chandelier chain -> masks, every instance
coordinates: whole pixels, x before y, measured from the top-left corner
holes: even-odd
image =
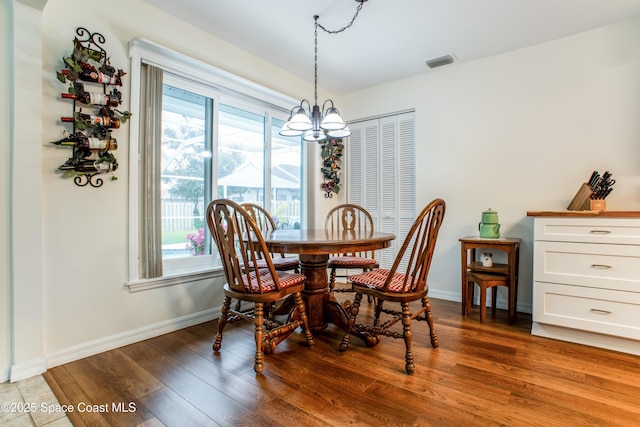
[[[364,4],[364,1],[359,1],[356,11],[353,17],[349,23],[345,26],[337,30],[330,30],[325,27],[317,22],[317,19],[316,22],[316,26],[321,28],[324,31],[330,34],[337,34],[344,31],[352,26]]]
[[[337,30],[330,30],[318,23],[319,16],[317,15],[314,16],[315,23],[314,30],[314,101],[314,105],[318,105],[318,76],[318,28],[320,28],[324,31],[329,34],[337,34],[342,32],[351,27],[355,21],[366,0],[360,0],[355,13],[351,20],[348,24],[341,28]]]
[[[314,18],[315,22],[314,31],[314,105],[318,105],[318,27],[319,25],[317,21],[319,16],[315,15]]]

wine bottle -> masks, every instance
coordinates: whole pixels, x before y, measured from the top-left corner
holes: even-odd
[[[108,94],[97,92],[81,92],[76,95],[76,99],[81,103],[89,105],[93,104],[98,105],[105,105],[115,107],[120,104],[120,99],[116,95]]]
[[[111,67],[102,67],[98,70],[86,63],[82,63],[81,66],[83,68],[81,72],[76,74],[75,72],[71,75],[69,75],[69,71],[66,69],[61,70],[61,74],[65,76],[69,76],[69,78],[75,80],[79,78],[80,80],[110,85],[122,86],[121,74]],[[114,71],[111,73],[106,72],[112,70]]]
[[[74,170],[80,172],[95,172],[104,173],[114,171],[118,168],[118,164],[116,163],[91,159],[79,160],[70,159],[58,168],[61,170]]]
[[[83,92],[78,96],[67,93],[61,93],[62,98],[67,99],[75,99],[80,102],[87,105],[104,105],[112,107],[116,107],[121,103],[120,99],[117,95],[111,94],[105,94],[97,92]]]
[[[117,140],[114,138],[109,138],[101,139],[93,137],[88,137],[80,132],[76,132],[56,141],[51,142],[56,145],[73,146],[81,149],[98,150],[104,151],[107,150],[117,150]]]
[[[76,113],[76,117],[62,117],[61,120],[63,122],[69,122],[84,121],[89,123],[89,125],[101,125],[110,128],[119,128],[121,123],[119,118],[113,118],[104,115],[98,116],[81,113]]]
[[[108,94],[97,92],[92,92],[86,91],[83,84],[78,82],[74,82],[73,89],[74,94],[62,94],[63,98],[75,99],[81,103],[89,105],[93,104],[114,107],[118,106],[121,102],[121,92],[115,89],[112,90],[112,93]]]
[[[115,73],[112,75],[107,74],[97,70],[89,70],[85,69],[79,74],[79,78],[84,81],[94,82],[104,84],[121,86],[122,82],[119,74]]]
[[[113,163],[102,161],[95,161],[92,163],[84,163],[79,166],[76,170],[82,172],[95,172],[104,173],[114,171],[117,169],[117,163]]]

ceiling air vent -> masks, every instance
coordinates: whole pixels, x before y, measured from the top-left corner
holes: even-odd
[[[457,59],[454,54],[449,54],[443,56],[426,60],[426,65],[431,69],[454,63]]]

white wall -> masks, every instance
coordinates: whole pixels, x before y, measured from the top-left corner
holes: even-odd
[[[125,288],[127,251],[128,126],[114,132],[120,143],[116,155],[120,164],[117,182],[107,182],[100,189],[80,188],[60,177],[56,169],[69,155],[68,150],[44,146],[44,194],[46,239],[44,268],[46,280],[46,353],[62,360],[66,351],[93,341],[114,336],[216,308],[223,302],[220,283],[192,283],[130,294]],[[58,121],[60,116],[69,115],[70,104],[60,99],[60,92],[66,88],[55,79],[55,70],[61,67],[61,57],[70,52],[76,27],[81,26],[104,35],[106,39],[105,47],[111,57],[111,65],[129,70],[128,41],[135,37],[142,37],[218,67],[281,91],[304,92],[309,90],[309,84],[267,63],[168,15],[152,8],[142,1],[118,0],[109,2],[108,7],[95,2],[50,0],[44,11],[44,108],[44,140],[56,140],[64,127]],[[130,81],[125,77],[123,109],[128,107]],[[69,10],[82,10],[81,14],[70,14]]]
[[[443,197],[447,203],[447,210],[429,279],[431,296],[460,301],[460,262],[459,237],[476,234],[482,211],[491,208],[499,212],[503,235],[522,238],[519,299],[519,309],[531,310],[532,219],[525,216],[528,210],[565,210],[581,183],[587,179],[593,170],[611,170],[617,182],[607,201],[608,210],[640,210],[640,48],[640,18],[573,36],[473,62],[436,69],[415,77],[397,81],[340,97],[337,102],[350,120],[411,108],[416,108],[417,136],[417,204],[422,207],[435,197]]]
[[[0,381],[6,378],[11,365],[11,381],[43,368],[33,363],[31,352],[35,349],[46,366],[52,366],[179,327],[215,314],[222,301],[221,283],[210,280],[133,293],[126,288],[128,251],[128,125],[114,132],[119,142],[117,181],[108,181],[100,188],[82,188],[63,178],[57,169],[69,156],[70,151],[53,146],[47,142],[58,139],[66,126],[60,122],[60,116],[69,116],[71,104],[59,96],[67,87],[56,79],[56,70],[63,68],[62,58],[72,51],[76,28],[83,27],[102,34],[113,65],[129,73],[128,42],[135,37],[142,37],[241,76],[298,98],[312,92],[311,84],[149,6],[141,0],[112,0],[106,8],[102,3],[79,0],[48,0],[31,9],[30,2],[2,0],[2,12],[13,6],[22,12],[24,22],[43,27],[34,33],[23,32],[14,55],[4,44],[0,49],[3,67],[11,65],[14,58],[17,76],[37,72],[37,78],[16,79],[15,91],[24,91],[33,86],[37,95],[13,104],[3,95],[0,107],[0,117],[9,119],[9,112],[30,104],[42,111],[37,114],[18,114],[15,120],[16,137],[10,142],[19,149],[13,165],[23,178],[28,174],[29,182],[8,175],[8,155],[0,160],[7,163],[0,178],[0,196],[3,208],[0,214],[0,238],[13,229],[20,244],[12,249],[3,237],[0,249],[1,263],[16,258],[19,280],[11,279],[5,264],[0,264],[0,295],[2,299],[0,322]],[[27,287],[36,306],[30,307],[21,290],[20,309],[14,312],[13,322],[25,329],[32,325],[38,334],[12,333],[25,341],[24,345],[12,347],[10,341],[9,294],[12,285],[14,292],[29,281],[25,279],[36,274],[41,278]],[[9,219],[9,185],[14,186],[27,202],[31,199],[36,209],[24,208]],[[34,240],[29,234],[38,231],[35,261],[31,262],[23,249]],[[125,75],[122,108],[127,110],[130,97],[130,82]],[[0,94],[5,95],[13,85],[2,79]],[[9,25],[2,25],[3,40],[11,41]],[[20,68],[31,56],[39,65]],[[21,349],[29,350],[21,358],[10,355]],[[35,146],[37,151],[35,168],[30,152]],[[25,221],[38,224],[32,230],[23,226]],[[8,153],[9,147],[3,144],[0,153]],[[3,19],[13,19],[10,13],[3,14]],[[17,167],[27,163],[28,168]]]

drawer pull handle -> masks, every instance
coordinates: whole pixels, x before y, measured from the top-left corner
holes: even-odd
[[[597,264],[593,264],[592,263],[591,268],[598,269],[609,269],[613,268],[612,266],[608,265]]]
[[[598,314],[607,315],[612,313],[611,311],[598,309],[593,308],[589,310],[591,311],[590,312]]]
[[[595,234],[609,234],[612,232],[609,230],[591,230],[590,233]]]

